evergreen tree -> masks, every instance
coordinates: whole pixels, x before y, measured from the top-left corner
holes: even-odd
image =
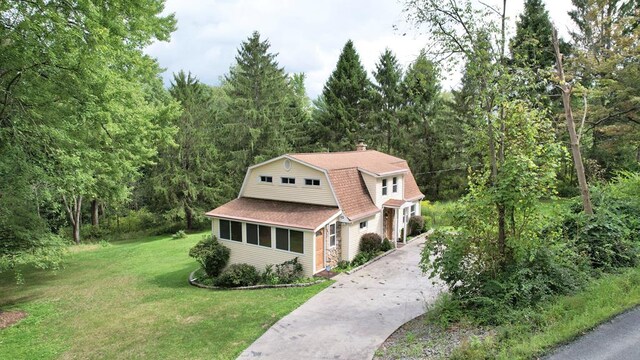
[[[312,109],[311,101],[307,95],[305,84],[305,73],[297,73],[291,75],[288,80],[288,85],[290,90],[289,109],[289,114],[291,120],[285,131],[287,137],[290,143],[292,149],[296,152],[304,152],[313,150],[311,137],[309,131],[311,121]]]
[[[458,153],[458,145],[448,140],[463,130],[454,128],[456,123],[446,115],[449,108],[445,106],[440,94],[439,72],[435,64],[427,58],[424,49],[408,67],[402,83],[402,96],[404,100],[398,131],[404,135],[397,138],[395,147],[399,149],[400,153],[409,160],[412,165],[417,182],[423,185],[423,189],[428,198],[433,199],[441,198],[441,177],[438,171],[453,165],[447,163],[452,154]]]
[[[314,127],[313,132],[317,147],[328,151],[352,150],[358,139],[369,140],[369,133],[375,131],[369,122],[370,108],[371,85],[370,81],[351,40],[349,40],[345,45],[338,60],[336,68],[330,76],[325,85],[321,96],[323,105],[315,112]]]
[[[526,0],[524,6],[524,11],[519,15],[519,19],[516,23],[516,34],[510,43],[511,51],[514,61],[518,64],[536,69],[550,68],[554,65],[555,61],[552,44],[552,27],[548,12],[542,0]]]
[[[193,76],[180,71],[174,77],[169,91],[172,97],[181,104],[182,114],[175,121],[174,126],[178,129],[174,139],[175,145],[166,146],[160,149],[158,164],[153,167],[149,185],[153,190],[147,200],[153,211],[165,214],[170,220],[183,220],[186,230],[194,229],[202,218],[201,214],[220,203],[220,175],[218,151],[215,140],[215,135],[219,129],[219,115],[214,106],[210,88],[202,84]]]
[[[236,63],[225,78],[225,88],[231,101],[225,117],[223,132],[225,140],[225,148],[230,152],[225,167],[229,177],[226,181],[235,184],[239,187],[248,166],[258,163],[285,153],[291,148],[284,129],[292,122],[292,116],[288,108],[290,103],[291,92],[284,69],[279,66],[275,54],[269,52],[270,44],[267,40],[261,40],[259,32],[255,31],[240,47],[236,56]]]
[[[375,86],[376,91],[372,105],[375,109],[374,115],[376,130],[372,135],[372,140],[377,140],[370,145],[376,146],[384,144],[385,151],[390,154],[395,152],[392,145],[398,131],[398,114],[402,101],[401,87],[402,75],[402,70],[398,62],[396,57],[391,50],[387,49],[381,55],[373,75],[377,83]]]

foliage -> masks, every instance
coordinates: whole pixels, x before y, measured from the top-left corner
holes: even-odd
[[[381,242],[382,244],[382,239],[380,235],[376,233],[366,233],[361,236],[359,248],[360,252],[364,252],[375,253],[380,250]]]
[[[401,133],[399,132],[398,113],[403,103],[403,97],[401,84],[402,78],[402,69],[396,57],[391,50],[387,49],[381,54],[373,75],[376,81],[375,90],[372,100],[372,118],[374,126],[378,131],[371,134],[369,138],[369,145],[383,149],[388,154],[397,153],[398,137]]]
[[[614,177],[617,171],[624,170],[638,171],[640,167],[638,155],[640,148],[640,120],[638,111],[640,104],[640,93],[638,64],[637,60],[640,55],[640,27],[636,26],[640,8],[635,1],[619,1],[573,0],[574,9],[569,14],[576,26],[576,31],[572,32],[574,56],[568,60],[567,72],[575,78],[576,88],[575,93],[583,99],[576,104],[585,120],[582,129],[586,155],[591,159],[597,161],[607,179]]]
[[[167,221],[174,222],[183,221],[187,231],[202,227],[207,222],[202,214],[220,201],[224,187],[220,184],[224,178],[221,174],[218,144],[215,139],[220,130],[220,113],[228,100],[222,94],[201,83],[189,73],[180,72],[174,75],[169,92],[174,100],[180,104],[181,114],[171,123],[177,130],[172,143],[160,147],[157,163],[149,167],[147,176],[142,183],[144,201],[153,211],[162,215]]]
[[[277,264],[275,273],[282,283],[292,283],[302,278],[303,273],[303,269],[302,264],[300,264],[297,256],[291,260],[286,261],[280,264]]]
[[[409,219],[408,226],[408,235],[413,236],[420,235],[423,231],[425,223],[424,219],[422,216],[416,215],[417,216],[413,216]]]
[[[453,224],[455,215],[458,213],[460,204],[456,202],[430,202],[425,200],[421,202],[421,213],[425,220],[425,227],[424,231],[426,231],[430,228],[436,228],[450,226]]]
[[[362,129],[369,130],[371,84],[352,41],[348,40],[344,46],[340,55],[336,66],[323,88],[321,99],[314,116],[313,126],[311,130],[316,141],[317,148],[332,151],[351,150],[363,136]],[[368,136],[364,136],[364,140],[369,141]]]
[[[215,282],[217,286],[226,287],[236,287],[256,285],[260,280],[260,274],[254,266],[243,263],[232,264],[227,268],[216,278]]]
[[[475,319],[483,323],[499,323],[505,320],[505,316],[510,309],[532,306],[557,294],[569,293],[579,288],[584,282],[584,262],[571,244],[567,244],[556,229],[555,233],[547,229],[539,229],[529,234],[531,238],[528,248],[520,250],[518,255],[503,269],[492,268],[491,255],[473,249],[473,235],[462,232],[448,232],[436,230],[423,250],[421,268],[433,277],[437,276],[446,283],[454,299],[467,311],[472,311]]]
[[[578,207],[574,204],[573,211],[564,217],[564,227],[567,238],[575,240],[579,250],[589,259],[591,267],[598,270],[609,271],[622,267],[634,266],[638,264],[640,237],[640,222],[637,215],[640,211],[640,202],[630,192],[639,187],[640,182],[637,174],[627,174],[620,177],[610,185],[599,188],[594,191],[594,198],[595,214],[591,216],[586,216],[580,213]]]
[[[187,237],[187,236],[184,230],[180,230],[178,231],[172,235],[172,239],[182,239]]]
[[[350,265],[352,267],[357,267],[366,263],[372,259],[376,256],[378,251],[361,251],[351,260]]]
[[[232,185],[232,191],[227,197],[234,196],[240,188],[246,170],[249,166],[286,153],[290,148],[286,130],[292,124],[304,125],[304,121],[300,121],[293,116],[302,116],[302,111],[290,111],[290,105],[294,97],[292,89],[288,84],[286,73],[276,60],[277,54],[271,53],[269,41],[261,38],[256,30],[249,38],[240,45],[233,65],[224,79],[225,84],[224,88],[230,102],[224,114],[225,119],[219,135],[226,152],[224,159],[223,173],[226,174],[224,182]]]
[[[386,238],[384,238],[380,246],[380,251],[386,252],[394,248],[394,247],[390,240]]]
[[[163,2],[159,0],[145,0],[134,3],[117,0],[109,3],[88,1],[60,2],[35,1],[27,2],[9,0],[0,4],[1,70],[0,83],[0,142],[11,155],[0,160],[23,165],[26,177],[12,175],[8,180],[16,186],[32,187],[37,194],[22,198],[19,202],[36,203],[42,211],[34,213],[46,222],[57,223],[62,216],[62,210],[67,210],[76,244],[80,241],[82,198],[100,199],[116,204],[123,204],[129,197],[131,190],[130,184],[140,176],[140,168],[151,160],[156,151],[156,144],[166,141],[173,129],[165,121],[176,114],[175,104],[166,99],[159,76],[160,69],[156,62],[141,51],[155,40],[166,41],[175,27],[174,15],[162,16]],[[66,209],[59,207],[64,200]]]
[[[495,334],[480,342],[464,344],[454,351],[451,358],[462,359],[522,359],[543,357],[559,345],[569,342],[615,316],[640,304],[640,270],[631,267],[620,274],[606,275],[591,282],[588,287],[573,295],[557,297],[536,307],[513,312],[511,320],[495,328]]]
[[[193,247],[189,251],[189,256],[196,260],[210,277],[217,277],[227,264],[230,256],[230,250],[219,242],[215,236],[207,235]]]

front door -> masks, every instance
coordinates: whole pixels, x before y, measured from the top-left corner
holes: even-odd
[[[393,241],[393,227],[394,209],[389,208],[385,208],[384,211],[384,223],[383,221],[384,227],[384,236],[391,241]]]
[[[316,269],[314,270],[317,272],[322,270],[325,268],[324,259],[324,229],[322,229],[316,233],[315,246]]]

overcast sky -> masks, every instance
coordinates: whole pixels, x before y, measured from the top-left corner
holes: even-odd
[[[181,70],[190,71],[204,83],[214,85],[219,83],[219,78],[228,72],[240,43],[256,30],[271,42],[271,52],[278,53],[277,61],[288,72],[303,72],[307,75],[306,85],[309,96],[313,99],[319,95],[325,82],[335,67],[340,51],[348,39],[352,39],[363,63],[370,75],[381,52],[387,47],[396,54],[402,66],[406,67],[429,41],[426,36],[418,34],[407,26],[402,13],[402,4],[395,0],[222,0],[167,0],[165,13],[175,13],[178,23],[170,42],[157,42],[146,49],[147,53],[157,58],[161,66],[167,69],[163,75],[167,86],[173,73]],[[544,0],[552,19],[562,34],[566,34],[571,22],[566,12],[571,8],[571,0]],[[507,12],[513,23],[523,6],[523,0],[507,0]],[[444,82],[445,88],[457,87],[460,76],[454,75]],[[502,3],[496,0],[486,0],[488,4]],[[394,30],[393,25],[400,29]]]

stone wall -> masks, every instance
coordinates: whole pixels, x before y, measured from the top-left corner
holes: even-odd
[[[326,258],[326,262],[328,266],[335,267],[341,259],[342,234],[342,227],[340,223],[336,223],[336,244],[335,248],[328,248],[329,240],[328,238],[329,234],[329,227],[327,226],[325,230],[327,233],[327,247],[328,249]]]

